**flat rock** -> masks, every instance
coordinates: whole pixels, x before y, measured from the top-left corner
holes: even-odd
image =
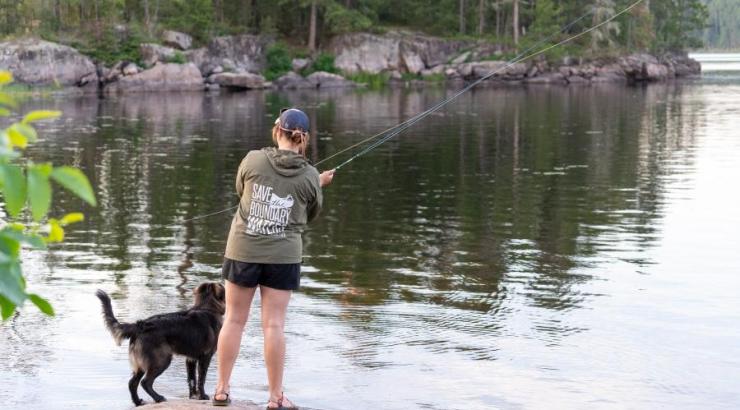
[[[136,409],[153,410],[212,410],[216,407],[212,406],[210,400],[173,400],[165,402],[148,404],[134,408]],[[264,410],[266,404],[259,404],[249,401],[242,401],[234,400],[226,409],[245,410]],[[305,410],[317,410],[301,406],[300,409]]]
[[[265,78],[261,75],[245,72],[241,73],[222,73],[211,76],[211,81],[219,86],[237,90],[258,89],[265,88]]]
[[[162,40],[164,44],[170,47],[176,48],[180,50],[188,50],[192,45],[192,37],[184,33],[171,30],[165,30],[162,34]]]
[[[134,408],[138,409],[155,410],[197,410],[214,409],[210,400],[169,400],[165,402],[147,404]],[[231,405],[227,407],[230,409],[249,410],[263,410],[265,406],[249,401],[232,401]]]
[[[339,75],[321,71],[313,73],[307,77],[306,76],[306,80],[313,85],[318,88],[332,88],[353,87],[357,85],[354,82],[347,80],[343,77]]]
[[[31,85],[51,85],[56,84],[64,86],[83,86],[92,85],[97,88],[97,69],[92,60],[70,47],[34,38],[20,39],[0,42],[0,70],[6,70],[12,72],[16,82]]]
[[[535,77],[525,79],[525,82],[531,84],[567,84],[565,77],[559,72],[551,72],[549,73],[542,74]]]
[[[523,63],[517,63],[513,64],[503,61],[482,61],[478,62],[465,63],[458,66],[458,71],[463,77],[476,79],[481,78],[495,72],[492,78],[505,79],[509,80],[514,79],[520,79],[525,77],[529,67]]]
[[[312,83],[305,78],[298,74],[294,72],[290,72],[273,81],[273,85],[277,88],[286,89],[299,89],[316,88],[316,84]]]
[[[122,77],[116,81],[105,86],[104,91],[107,93],[125,93],[159,91],[202,91],[204,88],[204,83],[200,72],[196,66],[190,62],[186,64],[157,64],[153,68],[146,70],[134,75]]]

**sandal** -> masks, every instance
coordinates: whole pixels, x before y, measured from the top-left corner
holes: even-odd
[[[277,400],[268,400],[268,404],[266,408],[268,410],[298,410],[300,409],[291,403],[291,406],[284,406],[283,404],[284,400],[287,400],[284,395],[284,393],[281,393],[281,397]],[[272,403],[278,404],[277,405],[277,407],[272,407],[268,406]]]
[[[212,405],[215,406],[224,407],[229,406],[231,402],[230,395],[228,392],[222,391],[220,392],[216,392],[213,397],[212,401]],[[218,399],[215,397],[220,395],[221,396],[226,396],[226,398],[224,399]]]

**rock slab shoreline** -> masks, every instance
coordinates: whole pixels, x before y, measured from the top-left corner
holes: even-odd
[[[215,407],[212,405],[210,400],[173,400],[159,403],[146,404],[135,408],[136,409],[149,410],[205,410],[220,409],[225,407]],[[259,404],[249,401],[234,401],[225,409],[242,410],[265,410],[265,404]],[[317,410],[301,406],[301,410]]]
[[[352,87],[356,84],[337,74],[317,72],[305,77],[296,72],[309,66],[311,60],[297,59],[292,63],[296,69],[268,83],[260,73],[267,67],[266,51],[275,40],[268,36],[240,35],[213,38],[205,47],[190,50],[191,41],[186,34],[168,31],[164,33],[163,45],[147,43],[140,45],[143,68],[131,62],[119,62],[109,69],[68,46],[32,38],[0,42],[0,70],[12,71],[17,82],[33,86],[58,86],[89,92],[109,94],[174,91],[245,90],[269,88],[306,89]],[[474,81],[492,72],[496,73],[485,83],[570,84],[653,82],[700,75],[701,65],[684,54],[665,54],[657,56],[645,53],[636,53],[625,56],[589,60],[566,58],[556,64],[538,58],[524,63],[509,64],[500,60],[504,50],[498,45],[473,40],[448,40],[411,33],[393,32],[382,35],[357,33],[335,36],[325,50],[335,55],[335,66],[346,74],[368,73],[387,76],[390,85],[423,84],[427,81]]]

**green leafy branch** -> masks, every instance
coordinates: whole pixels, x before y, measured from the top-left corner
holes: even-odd
[[[68,214],[59,219],[47,217],[52,203],[52,181],[79,197],[92,206],[96,206],[96,200],[91,186],[87,178],[79,169],[67,166],[55,167],[50,163],[36,163],[23,157],[23,153],[27,146],[36,142],[39,137],[32,123],[59,117],[62,112],[41,110],[28,113],[21,120],[0,131],[0,187],[5,213],[0,215],[0,312],[4,320],[12,316],[16,309],[28,299],[47,315],[53,315],[54,311],[50,303],[39,295],[27,292],[21,264],[21,251],[24,245],[33,249],[46,250],[49,243],[63,242],[65,233],[64,228],[69,225],[84,220],[84,215],[78,212]],[[2,87],[13,81],[12,73],[0,70],[0,116],[9,116],[17,106],[11,95],[2,92]],[[30,213],[31,221],[26,217]]]

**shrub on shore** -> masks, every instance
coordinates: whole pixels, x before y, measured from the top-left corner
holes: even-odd
[[[359,72],[361,73],[350,74],[346,75],[347,79],[359,84],[363,84],[369,89],[380,89],[386,86],[390,78],[389,74],[383,72],[375,74],[373,73]]]
[[[267,66],[263,73],[264,77],[268,80],[271,81],[292,70],[292,60],[290,52],[287,46],[281,42],[277,42],[269,47],[266,51]]]
[[[40,296],[27,290],[27,282],[22,271],[22,251],[24,247],[41,250],[47,249],[48,244],[64,241],[64,226],[81,221],[85,218],[81,212],[70,213],[58,219],[48,217],[52,202],[52,181],[92,205],[96,205],[95,197],[87,177],[77,168],[65,166],[55,167],[49,162],[35,163],[24,156],[25,149],[37,140],[37,132],[33,126],[35,122],[58,117],[62,114],[57,111],[32,111],[24,116],[21,121],[13,123],[0,131],[0,186],[5,217],[0,228],[0,313],[3,319],[11,317],[18,307],[28,300],[49,316],[55,313],[50,303]],[[10,72],[0,71],[0,116],[8,116],[16,106],[13,97],[3,92],[3,86],[13,81]]]

